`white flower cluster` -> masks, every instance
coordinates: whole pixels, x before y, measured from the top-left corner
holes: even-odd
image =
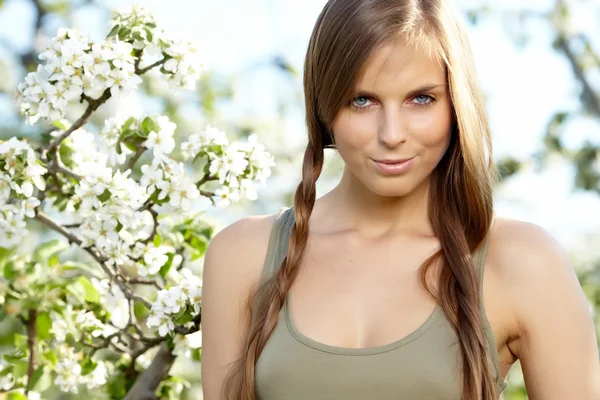
[[[181,146],[182,155],[187,159],[194,158],[198,155],[208,157],[209,171],[212,176],[216,176],[223,186],[215,191],[217,205],[226,206],[245,197],[254,201],[257,197],[257,181],[263,183],[271,173],[271,168],[275,165],[273,156],[265,151],[265,147],[259,143],[255,134],[249,136],[247,142],[235,142],[230,144],[224,133],[209,125],[205,132],[193,134]]]
[[[186,90],[194,90],[196,86],[196,82],[200,79],[202,68],[195,46],[191,42],[179,40],[181,41],[173,41],[162,51],[170,57],[165,63],[163,68],[169,75],[168,81],[173,88],[178,92]]]
[[[85,94],[88,98],[97,99],[108,89],[114,97],[135,88],[141,83],[141,78],[135,74],[135,60],[132,55],[133,47],[130,43],[118,40],[108,39],[98,43],[90,43],[88,39],[74,30],[61,28],[48,49],[40,54],[39,58],[46,61],[46,65],[39,65],[37,71],[29,73],[23,82],[18,85],[18,92],[21,98],[21,112],[27,116],[28,123],[32,124],[42,117],[56,122],[64,117],[68,106]]]
[[[95,369],[88,374],[82,376],[82,367],[80,363],[81,353],[75,353],[73,349],[67,345],[59,346],[60,357],[55,369],[57,376],[54,382],[63,392],[69,392],[77,394],[79,391],[78,386],[84,384],[86,385],[88,389],[92,389],[107,383],[108,372],[107,364],[99,360]]]
[[[152,231],[153,221],[149,211],[138,211],[146,199],[142,189],[137,182],[129,177],[130,169],[123,173],[119,171],[113,173],[110,168],[99,170],[97,174],[84,177],[75,188],[75,196],[80,202],[79,215],[84,219],[79,229],[83,242],[83,246],[93,245],[110,258],[110,263],[123,264],[131,253],[130,248],[136,241],[147,238]]]
[[[133,5],[115,11],[112,18],[109,22],[109,29],[111,33],[109,36],[118,36],[122,40],[131,41],[136,50],[144,49],[149,43],[158,42],[156,27],[156,22],[154,17],[147,9],[142,6],[137,5]]]
[[[190,211],[193,203],[200,210],[205,210],[210,204],[209,199],[201,195],[194,182],[185,172],[183,163],[176,161],[169,156],[175,148],[175,141],[174,136],[176,125],[166,116],[160,115],[152,118],[154,129],[148,133],[147,138],[141,145],[153,152],[152,164],[143,165],[141,169],[143,175],[140,181],[140,187],[145,195],[150,196],[157,192],[157,199],[161,201],[169,197],[168,205],[171,212],[185,212]],[[101,134],[105,142],[113,146],[110,153],[116,153],[116,146],[123,129],[122,125],[127,122],[122,118],[108,120]],[[131,130],[141,130],[142,123],[137,120],[133,120],[126,129]],[[164,206],[162,211],[167,211]]]
[[[153,304],[148,318],[146,323],[149,328],[156,328],[160,336],[164,336],[173,332],[175,326],[174,321],[174,317],[187,309],[193,317],[198,315],[200,311],[202,284],[202,280],[196,276],[188,269],[184,268],[181,272],[183,276],[182,280],[179,284],[158,292],[157,298]]]
[[[107,164],[111,166],[117,166],[122,165],[133,152],[123,142],[119,143],[119,139],[122,132],[122,127],[128,119],[119,114],[118,116],[107,119],[104,124],[99,136],[99,140],[98,144],[102,154],[108,154]],[[140,124],[137,119],[133,119],[130,129],[137,130],[141,130]]]
[[[34,210],[41,202],[33,196],[34,186],[40,190],[45,190],[46,185],[43,176],[47,171],[43,164],[36,156],[31,146],[24,141],[13,137],[7,141],[0,141],[0,242],[5,247],[11,247],[21,242],[26,233],[25,226],[25,217],[33,218],[35,214]],[[13,201],[9,202],[12,197]]]
[[[208,208],[211,200],[202,196],[191,178],[186,174],[182,163],[169,158],[168,154],[173,151],[175,144],[173,137],[175,126],[167,117],[159,116],[152,119],[157,131],[151,131],[143,145],[152,151],[155,156],[152,163],[142,166],[143,175],[139,183],[129,177],[131,170],[114,172],[108,165],[108,155],[97,150],[89,144],[97,142],[94,135],[81,129],[77,130],[67,139],[67,143],[72,149],[73,170],[84,178],[74,187],[75,194],[68,203],[68,210],[74,212],[77,206],[77,215],[83,219],[79,229],[84,246],[94,245],[109,257],[109,264],[125,265],[136,259],[144,259],[134,264],[140,275],[155,275],[168,259],[167,253],[174,253],[174,248],[164,245],[156,247],[151,243],[145,244],[139,241],[149,238],[154,222],[150,210],[137,211],[154,192],[158,191],[158,199],[163,200],[169,195],[169,201],[161,206],[161,213],[185,214],[194,205],[202,209]],[[126,122],[121,120],[110,120],[100,137],[115,148],[121,129],[117,124]],[[140,121],[134,120],[127,129],[137,129],[141,127]]]
[[[120,39],[132,43],[135,49],[143,51],[140,67],[142,68],[159,60],[162,55],[166,60],[161,70],[168,78],[168,82],[176,93],[187,90],[194,90],[197,82],[201,76],[202,66],[195,47],[190,41],[168,39],[163,31],[156,28],[155,18],[143,7],[134,5],[117,11],[110,23],[111,33]]]

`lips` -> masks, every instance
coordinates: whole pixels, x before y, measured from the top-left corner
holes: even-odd
[[[394,159],[384,159],[380,160],[374,159],[375,162],[383,164],[399,164],[410,160],[415,157],[410,157],[412,158]]]
[[[415,157],[410,158],[386,159],[377,160],[372,159],[379,173],[385,175],[403,175],[409,171],[413,163]]]

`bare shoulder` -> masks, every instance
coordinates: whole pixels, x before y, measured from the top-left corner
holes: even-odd
[[[494,282],[503,304],[514,323],[513,337],[521,337],[542,329],[549,332],[559,320],[564,319],[564,323],[577,315],[582,325],[591,321],[587,303],[566,249],[545,229],[535,224],[507,218],[497,218],[491,230],[486,266]]]
[[[573,269],[565,249],[548,231],[538,225],[520,220],[498,217],[495,222],[490,233],[490,241],[487,258],[489,265],[500,278],[504,278],[506,283],[513,285],[532,285],[531,279],[539,279],[563,276],[574,276]]]
[[[205,257],[204,275],[213,273],[212,269],[219,269],[221,274],[227,275],[228,279],[236,279],[234,275],[240,279],[255,277],[256,279],[260,276],[268,249],[269,240],[272,228],[278,214],[245,217],[237,221],[218,232],[209,244]]]

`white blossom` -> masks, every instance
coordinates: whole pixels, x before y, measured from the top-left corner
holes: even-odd
[[[165,70],[171,73],[169,81],[176,91],[187,90],[194,90],[198,79],[200,78],[202,66],[198,58],[196,50],[191,42],[183,41],[172,41],[163,51],[170,57],[163,66]]]
[[[151,311],[146,323],[149,328],[157,328],[159,335],[164,336],[171,333],[174,329],[174,325],[172,316],[184,309],[193,309],[192,316],[198,315],[200,311],[200,300],[202,284],[202,280],[192,274],[189,270],[183,269],[182,274],[185,278],[177,285],[173,286],[166,290],[160,290],[154,303],[153,303]]]
[[[55,368],[57,376],[54,382],[55,385],[58,385],[60,390],[64,392],[70,392],[75,394],[79,393],[78,386],[81,382],[81,366],[73,349],[65,346],[62,349],[59,360]]]

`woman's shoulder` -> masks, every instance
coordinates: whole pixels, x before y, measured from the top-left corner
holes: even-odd
[[[586,307],[585,300],[567,251],[547,230],[535,224],[507,218],[497,218],[491,229],[486,264],[486,274],[491,292],[499,295],[503,309],[515,324],[518,336],[531,329],[537,329],[556,316],[557,310],[563,310],[574,313]]]
[[[572,269],[566,249],[547,230],[536,224],[520,220],[502,217],[496,217],[490,232],[489,246],[486,266],[488,263],[499,276],[503,276],[507,279],[512,279],[514,284],[525,283],[531,278],[563,273],[561,270]],[[517,282],[525,279],[525,282]]]
[[[212,275],[216,278],[222,277],[227,279],[231,285],[247,286],[256,283],[260,278],[267,254],[270,234],[278,215],[278,214],[247,216],[229,225],[217,233],[210,242],[205,255],[203,276]]]

